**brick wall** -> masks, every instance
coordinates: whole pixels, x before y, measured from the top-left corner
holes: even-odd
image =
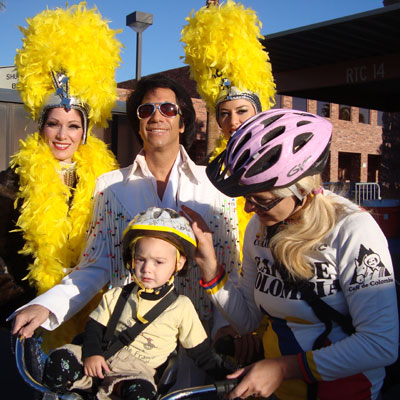
[[[379,155],[382,142],[382,127],[377,125],[377,111],[370,109],[370,124],[358,122],[359,114],[359,109],[356,107],[351,107],[351,121],[339,120],[339,105],[335,104],[331,104],[331,117],[329,118],[334,127],[331,147],[330,168],[330,176],[331,181],[338,181],[338,166],[339,152],[361,154],[361,159],[360,182],[367,182],[368,178],[368,155]]]

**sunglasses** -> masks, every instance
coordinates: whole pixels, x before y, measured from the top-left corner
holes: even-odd
[[[139,119],[148,118],[153,115],[157,108],[162,115],[169,118],[173,118],[180,114],[179,105],[169,102],[163,102],[161,103],[145,103],[138,106],[137,111],[137,115]]]
[[[247,196],[245,196],[246,201],[247,201],[251,204],[256,207],[260,210],[265,212],[270,210],[273,208],[283,200],[285,198],[280,198],[270,201],[268,204],[264,205],[259,203]]]

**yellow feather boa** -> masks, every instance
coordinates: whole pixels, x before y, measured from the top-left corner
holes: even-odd
[[[76,162],[76,170],[78,181],[76,188],[72,189],[63,183],[59,174],[59,161],[54,158],[49,147],[41,138],[40,134],[36,133],[28,136],[25,141],[20,140],[20,150],[13,156],[10,164],[15,170],[19,177],[19,191],[15,205],[21,201],[20,216],[17,222],[17,229],[22,231],[25,244],[20,253],[33,256],[34,262],[28,268],[29,272],[27,278],[31,286],[35,288],[38,294],[43,293],[61,281],[64,276],[75,266],[84,247],[86,230],[90,220],[92,208],[92,195],[97,177],[102,174],[118,167],[117,161],[104,142],[90,135],[86,144],[79,146],[72,160]],[[82,323],[76,333],[67,328],[69,338],[83,329]],[[74,190],[73,199],[69,206],[69,200]],[[73,321],[68,324],[73,326]]]
[[[253,213],[248,213],[244,211],[245,201],[245,197],[236,197],[236,205],[238,218],[239,232],[240,255],[241,261],[243,257],[243,242],[245,230],[247,225],[249,221],[253,215]],[[211,155],[209,161],[211,161],[216,157],[223,151],[225,150],[228,142],[227,137],[226,139],[222,133],[218,138],[216,142],[216,146]]]

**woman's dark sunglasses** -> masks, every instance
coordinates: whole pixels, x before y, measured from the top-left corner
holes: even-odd
[[[180,112],[178,105],[170,102],[163,102],[161,103],[145,103],[138,106],[137,111],[137,115],[139,119],[148,118],[153,115],[157,108],[161,114],[166,117],[171,118],[176,117]]]
[[[247,196],[245,196],[246,201],[247,201],[260,210],[265,212],[270,210],[273,208],[283,200],[283,197],[270,201],[268,204],[264,205],[259,203]]]

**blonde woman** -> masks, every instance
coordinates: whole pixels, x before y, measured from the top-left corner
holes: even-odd
[[[385,374],[384,367],[396,361],[398,348],[398,328],[396,299],[392,264],[385,237],[371,216],[346,199],[321,189],[319,176],[328,160],[332,126],[328,121],[315,115],[294,110],[282,110],[266,111],[249,120],[231,137],[226,151],[208,167],[207,174],[216,187],[227,195],[236,196],[242,195],[246,197],[245,211],[256,213],[246,228],[242,276],[238,286],[232,285],[222,265],[218,265],[210,247],[211,233],[198,215],[185,208],[192,219],[199,246],[197,261],[202,273],[202,284],[212,300],[224,313],[229,322],[242,334],[256,328],[263,315],[268,315],[268,325],[263,336],[265,358],[228,376],[243,377],[228,398],[256,396],[268,397],[273,394],[280,399],[332,399],[378,398]]]

